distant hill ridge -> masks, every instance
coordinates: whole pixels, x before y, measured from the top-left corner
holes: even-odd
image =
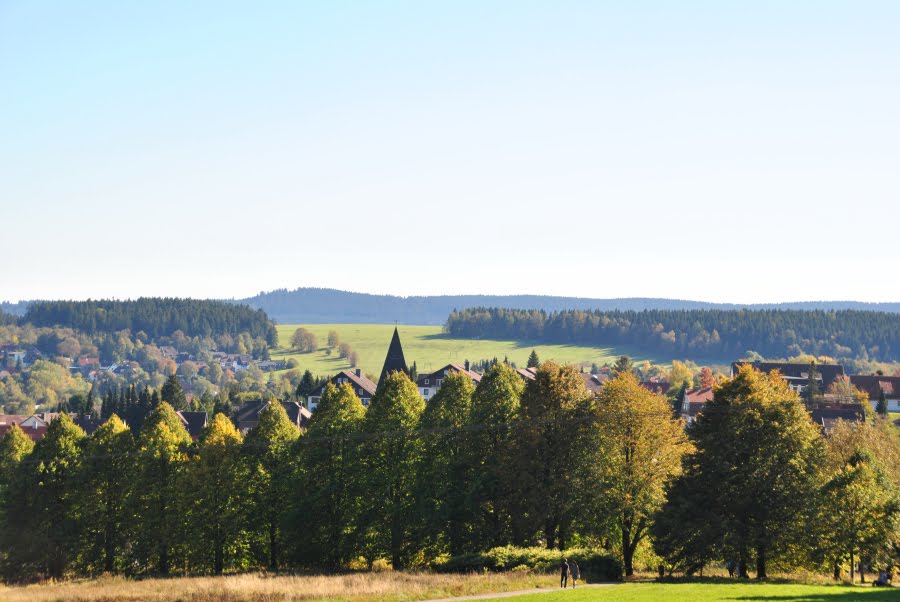
[[[269,317],[282,324],[301,323],[361,323],[388,324],[396,321],[404,324],[443,325],[452,311],[472,307],[492,307],[512,309],[535,309],[548,311],[559,311],[575,309],[608,311],[615,310],[651,310],[742,309],[855,310],[900,313],[900,302],[874,303],[851,301],[820,301],[756,304],[735,304],[655,298],[617,298],[607,299],[529,295],[459,295],[403,297],[352,292],[323,288],[299,288],[294,290],[280,289],[233,301],[264,310]]]

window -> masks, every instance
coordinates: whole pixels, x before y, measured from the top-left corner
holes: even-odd
[[[424,382],[425,385],[429,385],[429,379],[427,378],[425,378],[423,382]]]
[[[428,397],[430,394],[430,389],[426,388],[424,389],[423,390],[423,395],[424,397]]]

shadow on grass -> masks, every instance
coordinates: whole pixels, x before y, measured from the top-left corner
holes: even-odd
[[[874,588],[870,589],[856,588],[852,589],[848,587],[848,591],[837,593],[808,594],[755,596],[751,595],[722,598],[729,600],[776,601],[793,602],[847,602],[851,601],[876,602],[900,601],[900,589],[892,588]]]
[[[681,584],[706,584],[739,585],[748,588],[748,593],[719,598],[723,600],[803,602],[846,602],[858,600],[865,602],[900,602],[900,588],[888,587],[881,588],[861,586],[842,585],[837,583],[829,584],[808,584],[789,579],[775,578],[764,581],[746,580],[739,580],[722,577],[707,577],[701,578],[668,578],[658,579],[654,582],[674,585]],[[771,594],[753,595],[751,589],[767,585],[806,586],[816,587],[829,590],[825,592],[821,591],[801,593]]]

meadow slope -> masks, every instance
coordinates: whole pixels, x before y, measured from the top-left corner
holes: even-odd
[[[462,364],[467,359],[473,362],[483,359],[506,358],[523,368],[532,349],[536,350],[541,360],[553,360],[571,364],[611,363],[621,354],[626,353],[638,360],[649,359],[628,349],[567,345],[532,344],[526,341],[479,340],[455,338],[443,333],[441,326],[420,326],[400,325],[398,327],[406,359],[409,364],[416,362],[419,373],[436,370],[450,363]],[[315,353],[296,353],[290,346],[291,335],[300,325],[277,325],[280,346],[272,352],[272,359],[297,358],[301,370],[308,369],[316,375],[328,375],[350,367],[347,361],[338,357],[336,349],[329,355],[325,349],[329,330],[337,331],[342,341],[347,341],[360,356],[360,366],[364,372],[377,375],[381,369],[394,326],[375,324],[307,324],[302,326],[315,334],[320,348]]]

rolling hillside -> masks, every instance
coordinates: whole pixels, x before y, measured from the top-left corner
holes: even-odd
[[[832,301],[745,305],[653,298],[626,298],[610,299],[521,295],[502,296],[490,295],[417,296],[407,297],[368,294],[318,288],[300,288],[293,290],[282,289],[231,301],[262,309],[275,321],[282,324],[327,324],[332,323],[395,324],[443,325],[453,310],[474,307],[522,308],[555,311],[571,309],[596,310],[633,310],[638,311],[650,309],[675,310],[706,309],[847,309],[900,312],[900,303],[867,303],[851,301]]]

